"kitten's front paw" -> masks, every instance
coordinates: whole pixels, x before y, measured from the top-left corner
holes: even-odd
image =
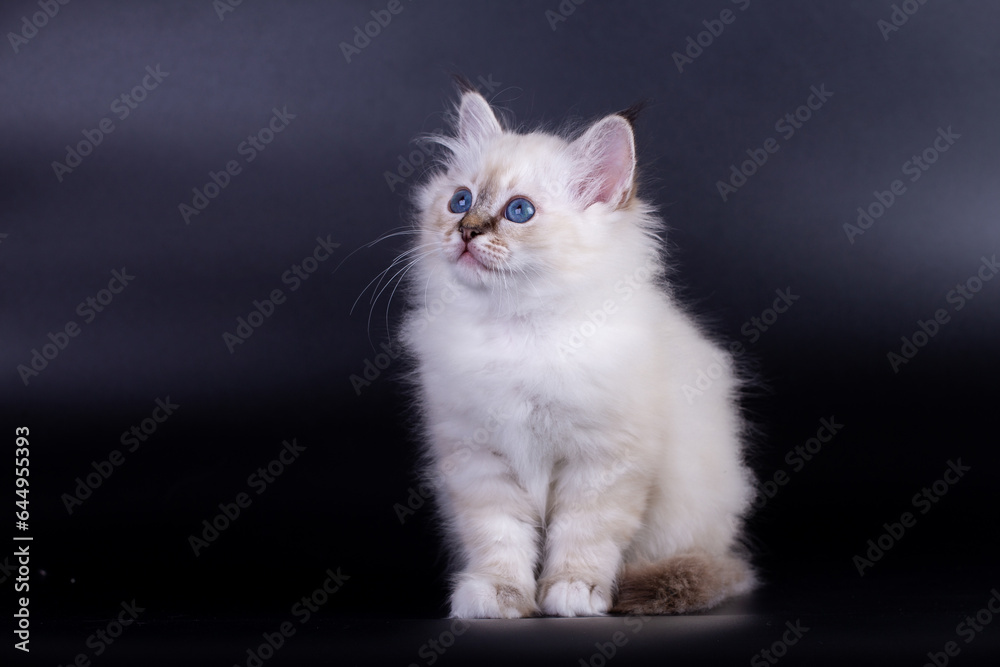
[[[611,593],[609,587],[574,578],[561,578],[541,582],[540,592],[541,608],[546,615],[569,617],[578,616],[598,616],[606,614],[611,605]]]
[[[538,610],[534,600],[534,591],[523,588],[511,582],[495,578],[476,575],[464,575],[451,595],[451,618],[518,618],[537,614]]]

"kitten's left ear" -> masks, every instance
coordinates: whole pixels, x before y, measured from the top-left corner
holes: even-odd
[[[634,137],[630,119],[617,114],[608,116],[594,124],[581,136],[572,143],[572,147],[579,177],[575,184],[578,197],[585,207],[598,203],[608,203],[617,208],[627,203],[632,194],[636,167]]]
[[[458,134],[460,139],[466,143],[479,144],[503,132],[501,126],[488,102],[479,93],[472,89],[464,92],[460,102],[458,118]]]

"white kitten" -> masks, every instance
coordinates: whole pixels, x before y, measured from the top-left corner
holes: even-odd
[[[656,233],[661,223],[635,192],[635,153],[630,111],[602,118],[573,140],[543,133],[518,134],[504,130],[486,100],[465,84],[458,112],[457,135],[434,137],[448,152],[442,167],[416,193],[419,232],[410,284],[410,307],[402,339],[415,364],[413,378],[423,419],[429,469],[458,569],[451,598],[452,617],[586,616],[607,613],[673,613],[708,607],[753,587],[752,570],[735,552],[754,484],[741,455],[742,422],[736,406],[737,380],[726,374],[690,401],[681,389],[706,368],[732,367],[675,302],[666,288]]]

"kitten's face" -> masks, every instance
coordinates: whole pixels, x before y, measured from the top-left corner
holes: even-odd
[[[622,116],[607,116],[574,141],[543,133],[520,134],[504,132],[487,102],[479,94],[466,92],[460,105],[457,137],[444,139],[451,153],[445,171],[435,174],[420,192],[422,249],[431,249],[429,260],[440,264],[463,283],[471,287],[514,289],[554,279],[567,279],[580,272],[613,240],[613,232],[604,215],[626,205],[631,197],[635,160],[631,126]]]
[[[574,211],[558,184],[563,167],[559,158],[566,151],[566,143],[559,138],[545,135],[519,135],[505,134],[494,139],[474,157],[453,165],[433,183],[433,195],[425,213],[424,231],[427,242],[437,244],[443,259],[462,282],[471,286],[491,286],[560,270],[566,257],[580,241],[579,232],[565,223]]]

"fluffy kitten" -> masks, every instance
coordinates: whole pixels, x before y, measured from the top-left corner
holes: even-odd
[[[753,587],[753,572],[735,550],[754,486],[741,454],[742,423],[735,403],[738,383],[727,371],[699,395],[686,393],[702,369],[729,367],[724,352],[706,338],[673,299],[664,281],[655,213],[636,196],[634,143],[630,112],[604,117],[573,140],[549,134],[505,131],[486,100],[466,84],[459,104],[456,135],[433,137],[447,151],[441,168],[415,193],[419,227],[410,284],[410,306],[402,340],[415,363],[413,378],[423,419],[428,467],[457,567],[451,599],[452,617],[592,616],[610,612],[660,614],[707,608]]]

